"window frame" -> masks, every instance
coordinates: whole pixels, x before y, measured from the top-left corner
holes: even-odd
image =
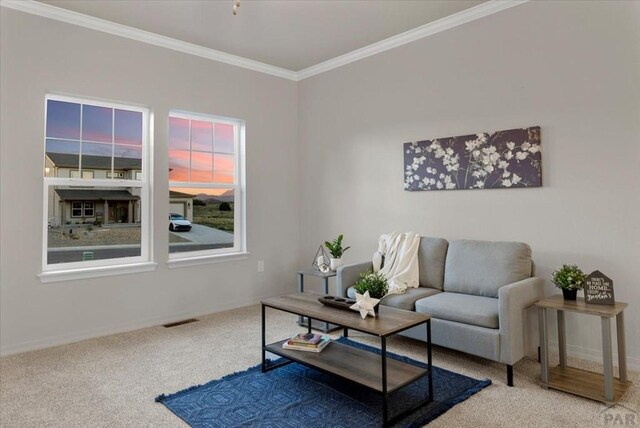
[[[168,248],[168,267],[184,266],[226,259],[234,259],[241,258],[248,254],[246,246],[246,188],[245,165],[246,160],[245,151],[246,122],[241,119],[171,109],[167,117],[167,142],[169,138],[169,124],[170,118],[211,122],[215,127],[216,123],[234,126],[234,179],[232,183],[189,181],[174,181],[168,180],[168,188],[178,190],[182,188],[223,189],[229,189],[234,191],[234,243],[232,247],[171,253]],[[169,153],[170,147],[167,143],[167,156],[170,161]],[[191,145],[191,126],[189,126],[189,140]],[[169,200],[167,200],[167,210],[169,211]],[[212,156],[216,155],[212,147]],[[192,153],[191,146],[188,153]]]
[[[42,272],[38,275],[42,282],[50,282],[110,275],[122,273],[153,270],[156,264],[152,262],[152,217],[150,209],[152,205],[152,168],[153,140],[152,136],[153,116],[150,109],[140,105],[94,99],[87,97],[66,96],[49,93],[44,98],[43,155],[42,159],[46,161],[47,151],[47,108],[50,100],[115,109],[142,113],[142,140],[141,145],[142,167],[141,180],[132,179],[51,177],[45,172],[43,176],[42,266]],[[99,260],[70,262],[66,263],[48,263],[49,242],[48,244],[50,190],[58,186],[65,186],[70,188],[91,189],[104,187],[122,189],[138,188],[140,192],[140,226],[141,230],[140,255]],[[80,157],[78,170],[83,172],[81,176],[85,176]],[[81,214],[85,214],[85,206],[83,202]],[[92,211],[95,216],[95,203]]]

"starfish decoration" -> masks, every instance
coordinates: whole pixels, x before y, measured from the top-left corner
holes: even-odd
[[[360,312],[361,317],[364,319],[368,315],[375,317],[375,313],[374,308],[380,301],[380,299],[375,299],[369,296],[369,291],[366,291],[363,295],[356,292],[356,303],[349,308]]]

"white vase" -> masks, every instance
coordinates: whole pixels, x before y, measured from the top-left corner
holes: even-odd
[[[343,263],[341,258],[330,258],[330,267],[332,271],[336,271]]]

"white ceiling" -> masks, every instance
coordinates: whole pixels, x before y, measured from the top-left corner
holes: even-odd
[[[294,71],[299,71],[414,28],[430,23],[485,2],[476,0],[242,0],[237,16],[232,15],[233,0],[51,0],[40,0],[44,3],[231,54]]]

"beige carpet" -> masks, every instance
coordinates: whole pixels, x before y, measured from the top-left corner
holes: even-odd
[[[260,307],[256,305],[202,317],[199,322],[171,328],[155,327],[7,357],[0,359],[0,426],[5,427],[175,427],[185,426],[182,422],[162,405],[154,402],[154,398],[161,393],[171,393],[260,363]],[[612,426],[615,420],[640,422],[640,398],[638,373],[630,374],[635,385],[627,394],[619,407],[606,411],[602,404],[559,392],[541,389],[535,382],[540,366],[533,360],[523,360],[514,367],[516,388],[507,388],[504,366],[452,351],[436,348],[434,354],[434,365],[477,378],[491,378],[493,384],[429,424],[434,427],[454,427],[573,426],[577,427]],[[280,339],[297,331],[294,316],[269,310],[267,319],[268,339]],[[389,344],[389,350],[425,361],[425,344],[405,338],[393,338]],[[375,345],[375,340],[354,332],[351,338]],[[575,365],[597,370],[596,365],[570,361]]]

